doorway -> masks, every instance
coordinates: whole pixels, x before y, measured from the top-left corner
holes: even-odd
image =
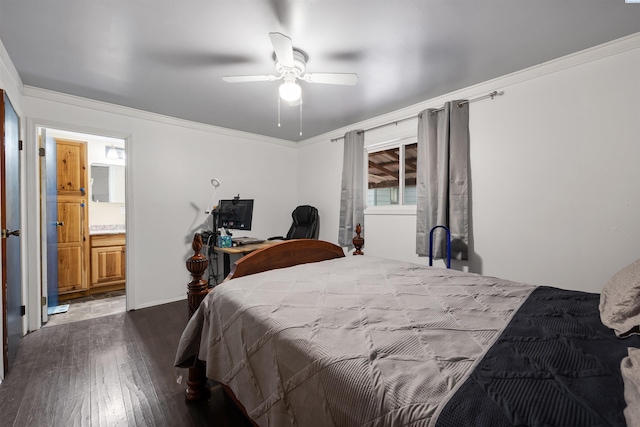
[[[52,146],[45,151],[45,158],[41,160],[42,193],[41,202],[43,242],[41,246],[42,254],[43,288],[47,294],[48,307],[42,311],[42,321],[56,324],[100,316],[126,310],[124,299],[126,286],[125,155],[125,140],[46,127],[37,128],[42,146]]]

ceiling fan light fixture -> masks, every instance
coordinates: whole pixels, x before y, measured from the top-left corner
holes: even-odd
[[[298,83],[294,80],[290,81],[286,81],[281,84],[279,88],[279,94],[282,99],[289,102],[293,101],[297,101],[301,96],[301,88]]]
[[[305,74],[308,57],[304,51],[293,47],[291,39],[287,36],[278,32],[270,32],[269,36],[274,50],[273,57],[275,67],[278,75],[246,75],[224,76],[223,80],[230,83],[282,80],[279,87],[277,100],[278,110],[278,127],[281,127],[281,100],[288,102],[290,107],[298,106],[300,113],[300,135],[302,135],[302,90],[298,82],[303,81],[311,83],[342,85],[354,85],[359,81],[356,73],[323,73]]]

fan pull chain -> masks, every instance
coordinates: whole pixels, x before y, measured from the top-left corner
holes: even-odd
[[[300,124],[299,122],[300,130],[299,135],[302,136],[302,99],[300,99],[299,110],[299,118]]]
[[[278,94],[278,103],[277,101],[278,107],[277,106],[278,113],[278,127],[281,127],[281,122],[280,105],[280,97]]]

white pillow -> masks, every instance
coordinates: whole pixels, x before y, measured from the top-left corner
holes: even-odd
[[[601,294],[599,307],[601,320],[603,324],[614,330],[617,336],[624,337],[634,334],[640,334],[640,258],[615,274],[605,286]]]
[[[628,356],[623,359],[621,363],[621,372],[624,384],[624,395],[627,406],[623,412],[627,422],[628,427],[640,427],[640,349],[634,348],[628,348]]]

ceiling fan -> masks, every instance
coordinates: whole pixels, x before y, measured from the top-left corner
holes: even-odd
[[[275,69],[280,75],[259,75],[227,76],[223,77],[224,81],[232,83],[282,80],[279,90],[280,98],[288,102],[292,105],[298,105],[302,103],[300,81],[311,83],[343,85],[355,85],[358,81],[358,74],[348,73],[305,73],[308,56],[302,51],[293,47],[291,39],[286,35],[276,32],[269,33],[274,50]]]

